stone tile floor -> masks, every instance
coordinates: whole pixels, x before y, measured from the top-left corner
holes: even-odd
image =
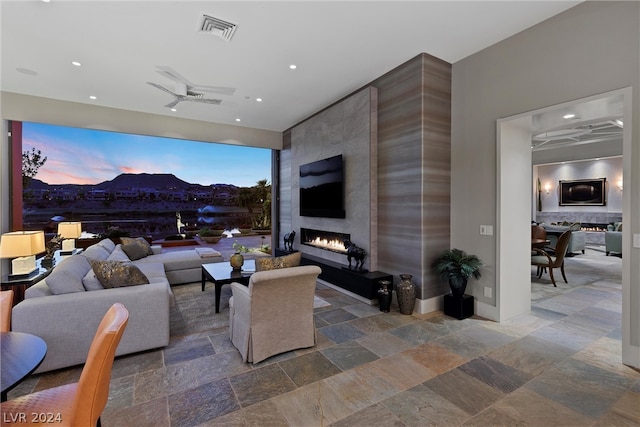
[[[396,309],[387,314],[320,284],[315,294],[332,304],[315,310],[318,343],[315,347],[278,355],[256,365],[246,365],[228,339],[228,287],[223,288],[221,314],[214,314],[213,286],[201,293],[198,283],[174,287],[177,304],[171,315],[171,343],[167,348],[117,358],[113,371],[109,401],[102,417],[102,426],[433,426],[640,426],[640,373],[621,364],[621,258],[606,257],[600,247],[589,247],[586,254],[566,259],[568,285],[560,280],[554,289],[546,275],[538,281],[532,268],[532,312],[501,324],[474,317],[460,321],[438,314],[402,316]],[[9,398],[79,379],[80,367],[33,376],[9,394]]]

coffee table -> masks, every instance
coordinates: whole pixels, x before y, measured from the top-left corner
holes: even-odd
[[[228,262],[211,263],[202,265],[202,291],[204,291],[206,281],[210,281],[214,283],[215,287],[215,313],[219,313],[221,293],[222,285],[237,282],[248,286],[250,276],[255,272],[255,260],[245,260],[241,271],[233,270]]]

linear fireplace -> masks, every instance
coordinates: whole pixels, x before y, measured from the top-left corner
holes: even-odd
[[[311,229],[305,228],[301,228],[300,242],[302,244],[326,250],[343,254],[346,253],[344,242],[350,240],[350,234]]]

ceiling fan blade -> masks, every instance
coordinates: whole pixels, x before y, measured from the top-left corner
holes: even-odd
[[[172,108],[180,102],[183,100],[177,96],[173,101],[166,105],[165,106],[165,107],[170,108]]]
[[[234,95],[236,88],[219,86],[199,85],[193,83],[188,80],[183,76],[169,66],[156,66],[158,73],[171,80],[185,84],[187,86],[187,90],[194,90],[201,91],[209,93],[214,93],[224,95]]]
[[[165,92],[175,96],[176,94],[168,89],[156,83],[150,82],[148,82],[146,83],[152,86]]]
[[[210,104],[219,105],[223,102],[219,99],[203,98],[189,98],[188,100],[193,102]]]
[[[198,90],[203,92],[212,93],[223,95],[232,95],[234,94],[236,89],[231,87],[213,86],[203,86],[195,85],[194,84],[193,89]]]
[[[168,66],[155,66],[159,69],[158,73],[172,80],[186,84],[188,86],[194,86],[189,81],[177,72]]]

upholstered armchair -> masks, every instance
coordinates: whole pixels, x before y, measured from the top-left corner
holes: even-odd
[[[612,252],[617,253],[622,253],[622,231],[605,231],[605,252],[607,256]]]
[[[318,266],[299,266],[265,271],[258,271],[251,276],[248,287],[238,283],[231,283],[232,295],[229,302],[230,310],[230,337],[233,344],[240,352],[245,362],[257,363],[271,356],[296,349],[314,346],[316,340],[313,313],[314,297],[317,277],[322,272]]]

